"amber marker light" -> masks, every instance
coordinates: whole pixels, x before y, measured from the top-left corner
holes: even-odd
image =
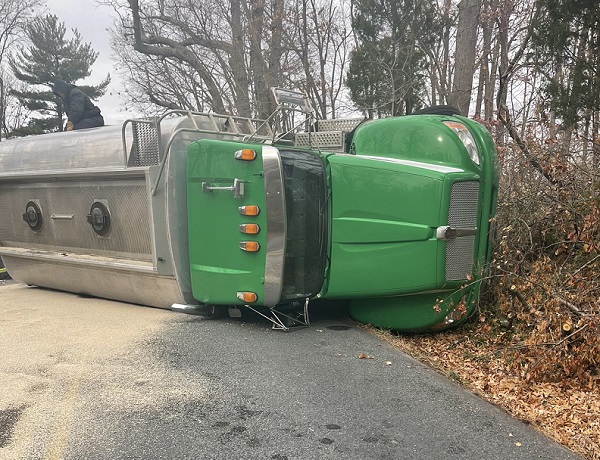
[[[241,233],[248,234],[257,234],[260,232],[260,228],[258,224],[251,223],[249,224],[243,224],[239,225],[239,229]]]
[[[248,161],[252,161],[256,158],[257,154],[255,150],[249,149],[242,149],[235,152],[235,159],[239,160]]]
[[[252,241],[243,241],[245,242],[240,242],[240,249],[241,249],[247,252],[258,252],[260,248],[260,246],[258,242]]]
[[[252,303],[257,301],[257,297],[256,293],[250,292],[237,292],[237,298],[243,302],[246,303]]]
[[[255,216],[259,215],[260,211],[259,207],[255,205],[249,205],[245,206],[240,206],[238,209],[240,214],[246,216]]]

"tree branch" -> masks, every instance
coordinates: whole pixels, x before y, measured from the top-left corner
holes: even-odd
[[[542,166],[534,157],[524,140],[520,136],[511,119],[509,110],[504,101],[503,97],[507,89],[507,84],[517,65],[526,50],[533,32],[532,25],[539,12],[536,10],[533,15],[528,32],[522,41],[519,49],[504,71],[500,73],[499,83],[499,87],[497,95],[498,118],[521,151],[527,162],[547,180],[553,185],[562,186],[561,182],[554,179]]]
[[[159,37],[157,36],[149,37],[144,34],[140,13],[138,0],[128,0],[132,14],[134,34],[134,49],[144,54],[159,56],[175,59],[187,63],[194,68],[206,85],[211,98],[212,109],[218,113],[226,113],[221,93],[211,73],[206,68],[202,62],[191,50],[180,43],[165,37]],[[166,45],[164,46],[151,46],[153,45]]]

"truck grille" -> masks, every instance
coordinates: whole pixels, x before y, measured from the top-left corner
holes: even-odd
[[[475,181],[453,183],[451,191],[449,212],[448,213],[448,225],[453,228],[473,228],[477,227],[478,202],[479,190],[479,183]],[[446,259],[445,276],[448,281],[456,281],[466,279],[467,275],[472,273],[473,269],[476,235],[469,235],[448,240],[446,246]]]

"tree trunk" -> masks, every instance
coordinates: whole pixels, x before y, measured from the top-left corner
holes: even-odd
[[[452,83],[449,70],[450,56],[450,18],[451,0],[444,0],[443,19],[445,26],[443,36],[443,50],[440,81],[439,103],[443,104],[447,103],[448,99],[449,88],[451,88],[451,83]]]
[[[594,167],[594,171],[600,170],[600,123],[599,119],[600,117],[600,113],[595,112],[593,116],[592,131],[592,163]],[[594,177],[598,177],[598,173],[592,176]]]
[[[236,108],[240,116],[251,117],[252,113],[249,94],[250,86],[244,54],[245,48],[241,9],[241,0],[231,0],[231,19],[232,41],[232,52],[230,57],[229,64],[233,76]]]
[[[266,119],[271,113],[271,106],[269,92],[269,84],[267,80],[267,68],[262,49],[262,38],[264,23],[266,0],[250,0],[249,32],[250,36],[250,68],[254,85],[255,100],[257,117]]]
[[[4,79],[2,75],[0,75],[0,142],[2,139],[2,137],[7,135],[6,116],[6,103],[5,92]]]
[[[509,58],[508,54],[509,42],[508,36],[509,26],[509,18],[511,8],[506,8],[507,11],[505,11],[500,15],[498,36],[499,52],[499,58],[498,71],[500,78],[499,88],[497,98],[497,106],[499,118],[501,118],[503,109],[507,111],[506,105],[507,99],[509,78],[511,77],[509,70]],[[504,132],[498,129],[496,136],[496,143],[503,143]]]
[[[271,19],[271,35],[270,50],[268,58],[268,83],[269,87],[279,87],[281,84],[281,59],[283,51],[282,44],[284,5],[284,0],[273,0],[273,15]],[[273,105],[270,109],[274,109]]]
[[[471,96],[476,53],[477,35],[478,18],[481,5],[481,0],[462,0],[459,5],[459,13],[456,43],[456,64],[454,80],[452,90],[449,99],[449,103],[459,109],[461,114],[468,116]]]
[[[493,19],[496,8],[496,0],[485,0],[485,15],[480,21],[482,27],[483,43],[483,47],[481,59],[480,74],[477,102],[475,116],[487,120],[492,119],[493,105],[493,92],[494,88],[490,68],[492,61],[492,50],[491,46],[492,40],[492,32],[494,23]],[[482,108],[483,110],[483,118],[482,115]]]
[[[308,24],[309,16],[307,4],[309,0],[302,0],[302,9],[300,18],[301,24],[299,33],[300,41],[300,49],[299,54],[306,77],[306,81],[304,91],[310,97],[313,104],[317,110],[321,107],[321,102],[319,94],[315,91],[316,85],[314,79],[308,52],[309,48],[308,45],[310,38],[310,36]]]

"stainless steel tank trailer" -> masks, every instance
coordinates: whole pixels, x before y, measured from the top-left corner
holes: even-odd
[[[375,120],[311,120],[312,109],[301,94],[274,88],[278,109],[268,120],[172,110],[155,119],[129,119],[122,125],[28,137],[0,142],[0,255],[9,274],[21,283],[156,307],[211,314],[223,309],[238,317],[240,308],[250,308],[273,322],[274,328],[286,330],[293,324],[309,325],[308,306],[312,299],[347,299],[352,318],[390,329],[417,331],[443,329],[463,322],[476,306],[484,267],[491,255],[490,224],[494,215],[498,181],[495,149],[490,135],[480,124],[447,111]],[[307,114],[309,118],[281,134],[271,126],[281,112]]]

